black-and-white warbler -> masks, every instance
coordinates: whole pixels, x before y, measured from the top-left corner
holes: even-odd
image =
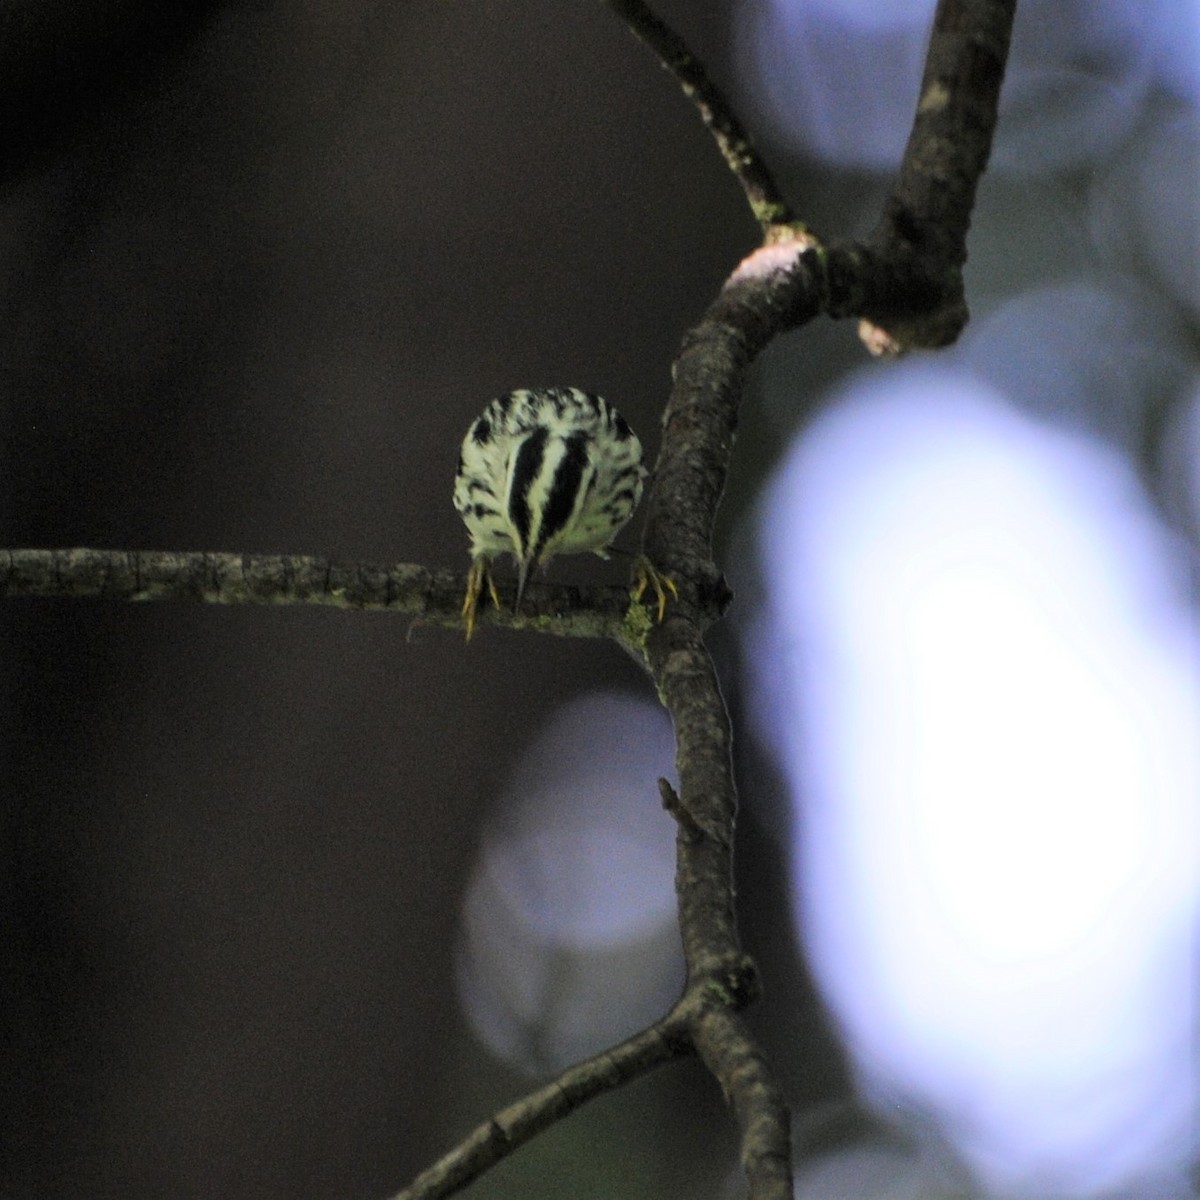
[[[491,575],[491,561],[503,553],[511,554],[518,568],[516,610],[532,570],[558,554],[592,552],[607,559],[610,544],[629,519],[640,500],[646,475],[641,443],[620,414],[601,397],[575,388],[518,389],[496,398],[472,424],[462,444],[453,500],[470,534],[472,564],[462,611],[470,639],[484,583],[497,608],[501,607]]]

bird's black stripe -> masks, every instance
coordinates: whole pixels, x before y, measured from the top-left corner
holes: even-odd
[[[520,444],[513,467],[508,503],[509,518],[518,535],[518,544],[522,549],[528,546],[531,521],[531,511],[529,505],[529,492],[542,470],[549,431],[544,427],[537,427]]]
[[[610,511],[614,511],[622,504],[632,507],[634,496],[634,488],[632,486],[621,488],[613,492],[606,500],[604,507]]]
[[[557,468],[544,505],[541,525],[537,533],[537,541],[532,558],[536,561],[549,540],[565,526],[573,513],[582,483],[583,474],[587,464],[587,435],[579,433],[566,438],[564,445],[564,454]]]

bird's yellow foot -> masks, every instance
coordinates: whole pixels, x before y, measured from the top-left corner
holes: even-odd
[[[498,611],[502,607],[487,560],[483,558],[473,560],[467,579],[467,588],[462,607],[461,614],[466,624],[466,640],[470,642],[474,631],[479,600],[485,581],[491,600]]]
[[[656,601],[657,619],[659,623],[663,621],[669,596],[678,600],[677,586],[671,576],[658,571],[645,555],[639,555],[634,565],[633,582],[631,597],[635,603],[640,601],[649,587],[653,589]]]

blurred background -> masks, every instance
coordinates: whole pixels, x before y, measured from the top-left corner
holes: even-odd
[[[984,181],[968,249],[972,322],[957,348],[900,362],[869,362],[849,326],[822,322],[777,341],[752,372],[716,551],[738,600],[712,639],[738,733],[740,920],[767,992],[750,1016],[795,1107],[798,1197],[1174,1200],[1195,1194],[1198,722],[1195,543],[1200,525],[1200,9],[1194,0],[1022,0],[993,168]],[[377,614],[12,601],[0,612],[3,792],[0,836],[0,1197],[383,1197],[533,1082],[653,1020],[679,993],[671,829],[654,782],[673,771],[670,727],[639,669],[617,649],[485,630],[474,640]],[[679,89],[602,5],[531,0],[83,5],[45,0],[0,7],[0,544],[309,553],[466,568],[466,535],[449,501],[459,439],[490,397],[518,385],[582,385],[613,399],[654,453],[673,351],[757,233],[734,183]],[[904,147],[933,3],[844,0],[660,4],[736,101],[799,211],[829,239],[867,233]],[[713,1080],[692,1062],[672,1065],[579,1113],[474,1186],[478,1198],[733,1198],[741,1192],[733,1129]],[[618,580],[624,564],[568,558],[551,567],[557,579]]]

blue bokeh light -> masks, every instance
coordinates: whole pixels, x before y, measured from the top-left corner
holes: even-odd
[[[899,161],[911,123],[935,1],[867,6],[860,0],[755,0],[738,8],[736,32],[741,76],[775,135],[799,149],[841,166],[892,171]],[[1146,94],[1165,72],[1184,75],[1175,65],[1185,52],[1163,30],[1185,28],[1195,0],[1024,0],[1018,10],[992,166],[1013,171],[1041,171],[1090,162],[1108,153],[1134,124]]]
[[[1192,320],[1200,318],[1200,189],[1200,109],[1174,106],[1153,113],[1102,172],[1089,181],[1089,227],[1095,244],[1107,260],[1144,276],[1158,289],[1186,310]],[[1192,43],[1192,56],[1200,61],[1200,29]]]
[[[672,773],[673,743],[669,719],[660,707],[643,699],[598,692],[562,705],[530,740],[514,772],[504,783],[464,901],[457,970],[460,1001],[478,1037],[498,1055],[534,1073],[552,1072],[602,1049],[659,1018],[679,995],[683,976],[674,891],[674,824],[659,802],[654,780]]]
[[[761,548],[768,597],[752,639],[760,726],[777,753],[799,805],[795,860],[795,914],[816,974],[854,1056],[865,1095],[883,1111],[898,1100],[929,1110],[988,1187],[1006,1194],[1084,1196],[1184,1168],[1194,1149],[1191,972],[1195,934],[1200,719],[1194,632],[1178,546],[1163,533],[1133,474],[1114,453],[1019,413],[978,377],[947,366],[908,366],[860,376],[792,450],[762,506]]]

